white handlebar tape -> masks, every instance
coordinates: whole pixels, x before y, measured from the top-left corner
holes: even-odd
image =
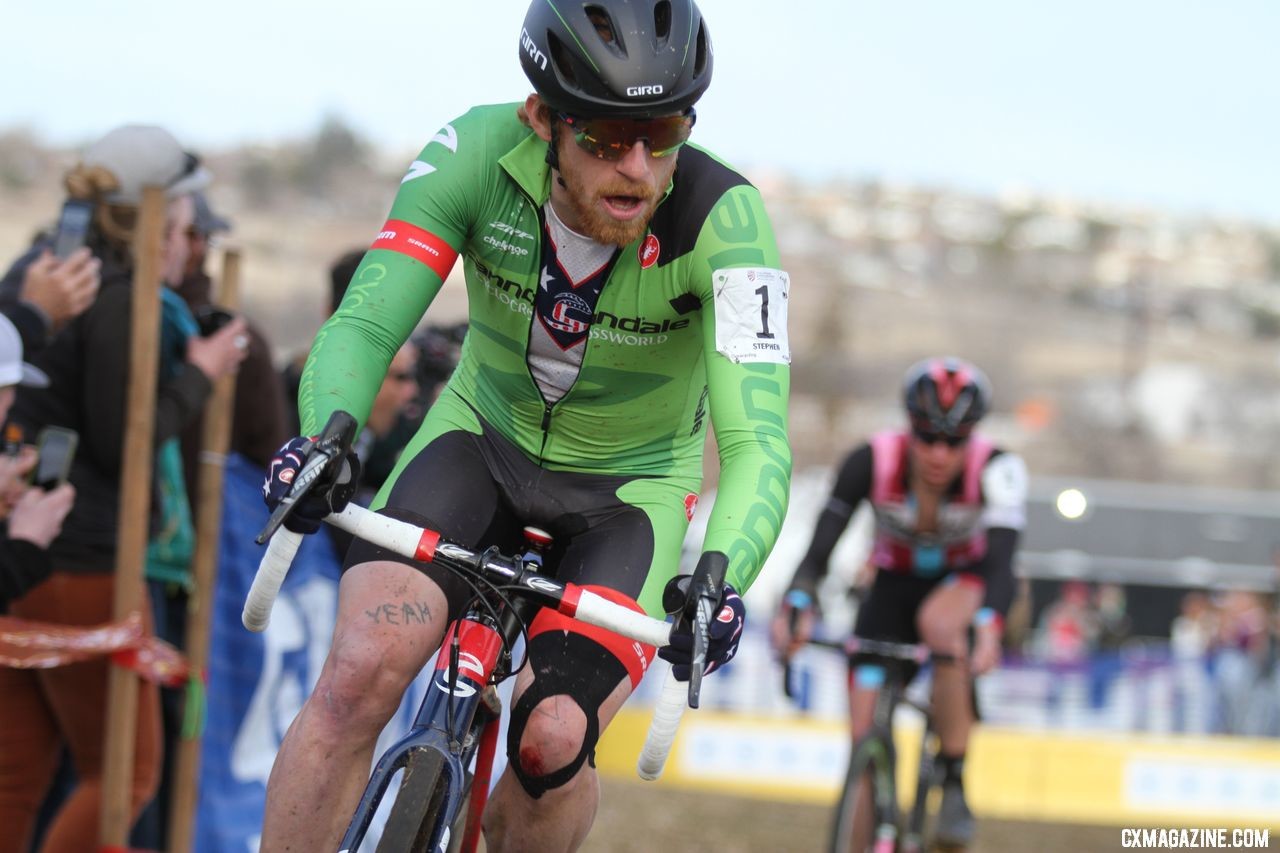
[[[290,566],[302,541],[303,535],[281,527],[272,535],[246,598],[241,621],[249,631],[260,632],[267,628],[271,609]]]
[[[637,764],[638,776],[647,781],[654,781],[661,776],[687,703],[688,683],[677,681],[673,673],[669,671],[654,712],[648,734]]]
[[[367,509],[351,502],[341,512],[331,514],[326,518],[326,522],[353,535],[357,538],[412,559],[428,561],[432,558],[439,535],[408,522],[392,518]]]
[[[581,621],[659,648],[665,647],[670,644],[671,624],[651,617],[642,612],[633,610],[587,590],[582,590],[573,616]]]

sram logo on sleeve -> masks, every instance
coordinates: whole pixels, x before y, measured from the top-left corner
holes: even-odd
[[[390,219],[383,225],[370,249],[387,249],[407,256],[424,264],[430,268],[441,278],[446,278],[457,256],[457,252],[442,239],[428,231],[402,220]]]
[[[789,292],[789,276],[785,271],[768,268],[736,268],[715,270],[712,276],[715,312],[717,350],[735,363],[790,363],[790,352],[787,331],[787,307]]]

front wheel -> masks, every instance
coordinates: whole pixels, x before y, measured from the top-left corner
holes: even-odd
[[[893,853],[897,836],[893,748],[882,735],[873,733],[859,740],[852,749],[849,768],[836,812],[830,847],[831,853]]]
[[[432,849],[432,838],[439,829],[442,835],[445,828],[439,828],[442,812],[448,804],[449,782],[442,756],[432,751],[426,751],[412,757],[406,764],[396,799],[390,811],[376,853],[439,853]]]

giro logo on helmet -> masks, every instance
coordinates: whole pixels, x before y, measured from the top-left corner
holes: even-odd
[[[526,29],[522,29],[521,44],[532,60],[538,64],[543,71],[547,70],[547,59],[545,55],[536,45]]]
[[[660,85],[631,86],[626,89],[626,95],[630,97],[636,97],[648,95],[661,95],[664,91],[664,86]]]

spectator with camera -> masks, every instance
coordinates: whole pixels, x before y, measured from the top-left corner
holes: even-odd
[[[286,432],[286,404],[283,390],[275,377],[271,344],[259,326],[246,317],[245,330],[247,345],[245,358],[237,377],[229,449],[265,468],[277,449],[291,433]],[[194,313],[203,334],[211,334],[232,318],[231,314],[213,302],[213,278],[206,269],[212,240],[218,234],[230,231],[231,222],[214,212],[205,192],[193,194],[195,216],[189,231],[190,254],[182,279],[175,289]],[[201,423],[197,422],[187,427],[182,436],[184,470],[193,504],[196,490],[200,444],[202,437]]]
[[[129,380],[131,307],[135,261],[132,251],[143,186],[164,187],[168,201],[162,256],[162,281],[179,283],[189,257],[188,231],[196,215],[191,194],[207,185],[211,176],[165,129],[131,125],[117,128],[90,146],[66,178],[69,199],[90,210],[83,243],[101,264],[101,285],[89,309],[72,319],[32,360],[51,380],[48,389],[20,388],[13,407],[14,418],[30,435],[49,424],[76,430],[81,440],[69,477],[79,496],[49,550],[52,575],[12,605],[14,616],[79,627],[110,622],[112,611],[126,399]],[[44,851],[83,851],[97,848],[109,662],[99,659],[48,670],[0,669],[0,815],[0,851],[24,851],[36,810],[55,768],[59,747],[67,744],[80,780],[50,825]],[[161,375],[157,390],[153,440],[161,448],[199,413],[216,379],[235,371],[244,356],[245,322],[236,318],[208,337],[200,337],[176,294],[161,287],[166,332],[161,340]],[[146,680],[139,685],[134,771],[128,800],[134,818],[154,792],[160,761],[158,689]],[[10,274],[22,277],[46,246],[37,244]],[[158,527],[163,501],[153,500],[153,534]]]
[[[46,549],[58,534],[75,498],[75,488],[68,483],[57,484],[47,491],[28,482],[28,477],[37,461],[35,447],[19,446],[0,454],[0,518],[6,526],[0,539],[0,613],[5,610],[9,602],[20,597],[48,576],[52,566]],[[6,420],[18,386],[45,387],[49,381],[40,370],[24,362],[22,343],[18,330],[9,319],[0,315],[0,424]]]
[[[275,376],[269,344],[259,328],[245,318],[245,355],[235,386],[228,450],[264,468],[286,437],[284,393]],[[212,238],[231,229],[231,222],[214,212],[204,191],[192,193],[194,218],[186,231],[189,253],[181,279],[173,289],[191,311],[201,336],[213,335],[235,316],[213,302],[213,278],[206,270]],[[148,562],[148,582],[157,636],[185,652],[191,573],[190,539],[174,550],[153,542],[152,557]],[[130,842],[141,849],[162,849],[167,838],[176,746],[181,735],[184,710],[183,693],[178,689],[161,691],[162,735],[165,755],[157,794],[139,818]],[[181,476],[194,530],[194,517],[198,509],[199,481],[204,440],[204,417],[192,419],[181,433]],[[184,496],[168,494],[172,503]]]
[[[25,351],[30,355],[42,349],[52,334],[91,305],[100,285],[100,263],[87,248],[80,247],[61,259],[46,246],[36,249],[30,262],[24,266],[16,265],[11,273],[0,280],[0,313],[11,321],[20,334]]]

